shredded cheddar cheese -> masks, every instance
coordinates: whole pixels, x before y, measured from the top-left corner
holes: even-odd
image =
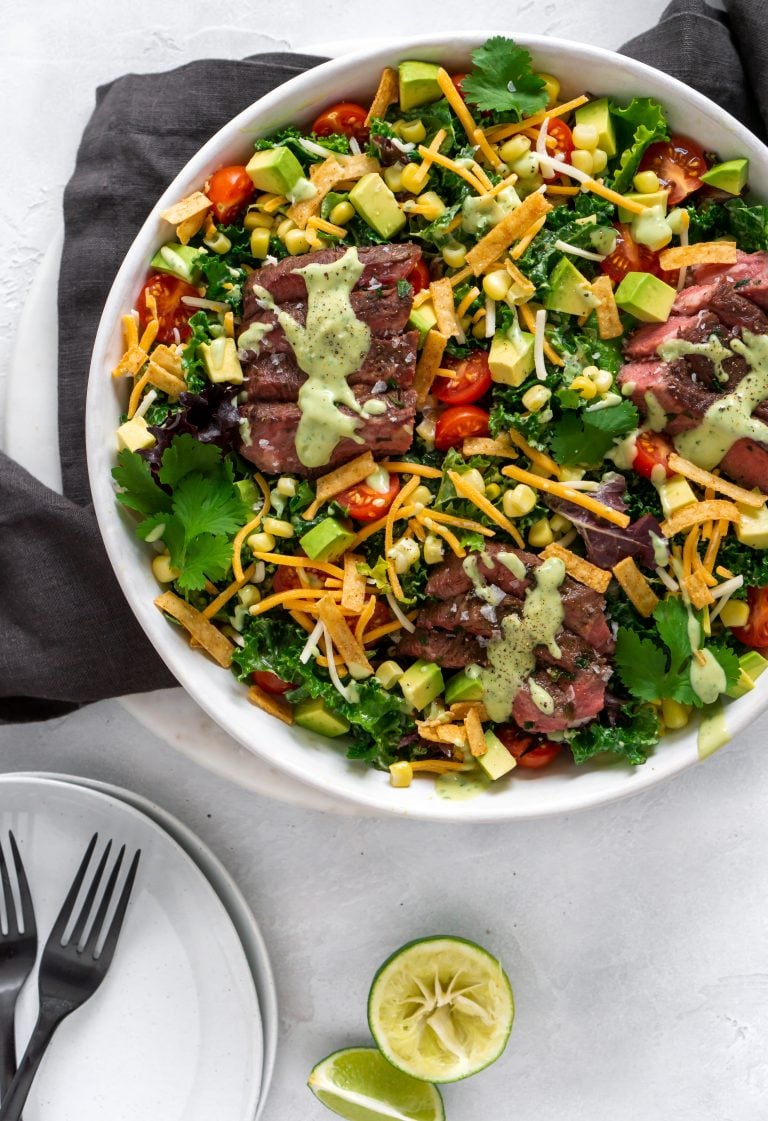
[[[624,528],[631,522],[629,516],[606,506],[602,503],[586,494],[570,487],[565,484],[541,477],[510,464],[502,468],[501,474],[527,484],[533,488],[545,491],[587,509],[605,520]]]

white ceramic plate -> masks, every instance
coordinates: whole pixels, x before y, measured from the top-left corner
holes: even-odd
[[[262,1114],[274,1068],[278,1035],[277,995],[272,970],[264,940],[255,918],[236,883],[222,864],[192,830],[161,807],[132,791],[93,779],[60,774],[33,772],[13,775],[17,778],[28,777],[88,788],[127,803],[159,825],[194,861],[206,877],[223,904],[239,937],[256,985],[263,1037],[263,1064],[257,1118]]]
[[[0,836],[12,828],[19,843],[34,900],[41,945],[49,932],[92,833],[143,850],[132,900],[110,971],[96,994],[61,1025],[45,1057],[24,1112],[26,1121],[206,1121],[251,1121],[256,1116],[261,1084],[263,1044],[258,999],[248,961],[229,915],[200,868],[158,824],[122,801],[99,792],[43,778],[5,776],[0,779]],[[22,1050],[38,1012],[35,976],[26,985],[17,1007],[17,1044]]]
[[[129,602],[153,644],[182,684],[229,734],[296,778],[364,806],[388,813],[441,820],[490,821],[563,812],[611,800],[644,788],[699,759],[694,727],[667,739],[645,768],[558,768],[529,780],[517,777],[484,797],[458,804],[439,800],[431,784],[418,782],[406,790],[393,790],[386,776],[348,762],[341,751],[322,738],[277,724],[249,706],[238,683],[191,650],[178,629],[169,627],[153,605],[156,588],[143,547],[133,534],[133,522],[116,505],[109,472],[114,461],[114,429],[121,406],[118,387],[107,375],[121,355],[120,314],[131,305],[149,259],[168,234],[158,214],[173,201],[199,186],[216,166],[244,159],[253,139],[288,122],[310,120],[316,108],[342,96],[365,103],[372,96],[382,67],[408,57],[439,60],[450,69],[466,70],[470,49],[485,39],[487,33],[475,32],[404,40],[399,47],[384,46],[330,62],[297,77],[238,116],[201,149],[159,200],[128,254],[109,295],[94,351],[89,387],[86,436],[92,491],[106,547]],[[752,159],[752,188],[768,197],[768,159],[764,147],[744,127],[700,95],[654,69],[604,50],[559,40],[520,36],[541,69],[558,75],[565,97],[582,91],[588,74],[590,91],[626,98],[639,94],[657,97],[667,108],[673,128],[700,139],[726,159],[744,153]],[[761,682],[756,690],[729,708],[728,723],[734,734],[767,705],[768,682]]]

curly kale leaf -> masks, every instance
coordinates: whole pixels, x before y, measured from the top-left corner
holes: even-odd
[[[596,756],[608,753],[631,765],[641,765],[646,762],[650,749],[659,741],[660,727],[656,711],[651,705],[630,703],[622,706],[619,718],[612,724],[609,718],[610,710],[599,719],[567,735],[575,763],[580,765],[591,760]]]

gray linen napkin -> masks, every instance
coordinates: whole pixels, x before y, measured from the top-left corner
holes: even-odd
[[[123,77],[97,91],[96,107],[85,132],[64,198],[65,240],[59,287],[59,429],[64,496],[55,495],[0,452],[0,721],[17,722],[61,715],[94,700],[172,685],[175,679],[157,657],[126,604],[104,552],[90,501],[83,444],[83,418],[89,357],[98,321],[111,281],[148,210],[180,168],[223,123],[271,89],[323,60],[302,55],[270,54],[237,61],[197,61],[167,73]],[[768,131],[768,32],[765,0],[727,0],[728,15],[710,9],[702,0],[673,0],[656,27],[626,44],[624,53],[672,74],[718,102],[763,138]]]

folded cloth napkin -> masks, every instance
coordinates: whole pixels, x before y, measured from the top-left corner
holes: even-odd
[[[174,680],[141,631],[121,593],[103,549],[90,501],[83,442],[83,420],[88,362],[100,314],[112,279],[147,212],[180,168],[223,123],[270,90],[323,60],[303,55],[271,54],[235,61],[199,61],[166,73],[123,77],[97,91],[97,105],[87,127],[64,199],[65,239],[59,286],[59,430],[64,496],[54,494],[0,452],[0,721],[47,719],[102,698],[173,685]],[[719,103],[763,138],[768,131],[768,30],[764,20],[765,0],[727,0],[727,15],[697,0],[673,0],[656,27],[627,43],[624,53],[672,74]]]

